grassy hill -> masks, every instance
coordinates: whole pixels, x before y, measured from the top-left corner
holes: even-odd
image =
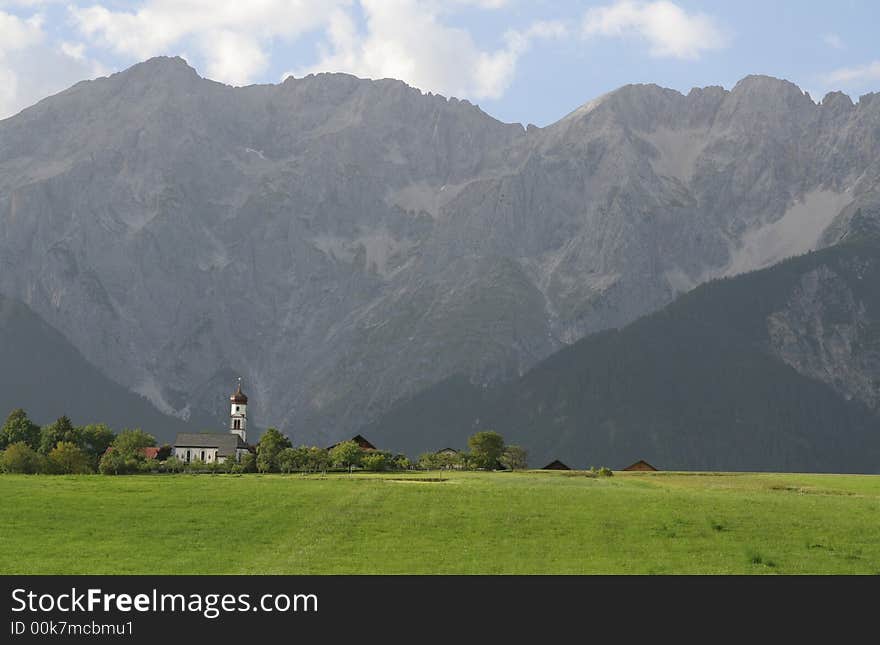
[[[869,403],[847,393],[848,379],[872,381],[875,394],[880,388],[880,246],[874,238],[865,238],[786,261],[769,269],[702,285],[662,310],[622,329],[597,333],[555,354],[517,380],[494,390],[477,389],[463,379],[451,379],[401,404],[361,431],[379,446],[414,453],[450,446],[464,448],[466,437],[479,429],[494,429],[528,449],[535,467],[557,457],[572,466],[607,465],[618,469],[642,457],[664,469],[847,472],[880,472],[880,418]],[[808,331],[786,329],[806,347],[793,357],[808,363],[840,328],[852,337],[852,355],[840,360],[845,367],[865,364],[864,370],[827,383],[795,369],[771,349],[770,320],[792,325],[806,315],[798,307],[809,309]],[[803,293],[809,287],[822,295],[809,301]]]
[[[481,473],[425,474],[298,476],[2,476],[3,493],[17,503],[7,506],[0,529],[0,572],[7,574],[437,574],[696,573],[880,573],[880,526],[876,519],[880,496],[880,476],[688,473],[620,474],[610,478],[589,478],[580,473]]]
[[[160,412],[148,401],[110,380],[91,364],[56,330],[46,323],[23,304],[0,296],[0,415],[0,423],[12,409],[22,407],[34,421],[42,424],[50,422],[62,415],[67,415],[77,424],[103,422],[118,430],[128,427],[140,427],[163,441],[173,441],[177,432],[196,431],[210,426],[208,420],[194,420],[188,423]]]

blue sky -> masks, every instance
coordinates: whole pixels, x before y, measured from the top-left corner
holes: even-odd
[[[105,75],[157,54],[182,55],[204,76],[236,85],[270,82],[321,71],[345,71],[362,77],[398,77],[423,90],[469,99],[500,120],[547,125],[594,97],[627,83],[649,82],[685,91],[695,86],[722,85],[728,88],[746,74],[761,73],[790,79],[819,101],[827,91],[840,89],[854,98],[880,88],[880,46],[875,32],[880,20],[880,4],[876,0],[788,1],[597,0],[593,1],[510,0],[103,0],[0,0],[0,118],[11,114],[82,79]]]

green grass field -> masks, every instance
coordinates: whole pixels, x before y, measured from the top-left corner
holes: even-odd
[[[436,482],[437,473],[309,476],[256,475],[96,476],[0,476],[3,521],[0,527],[0,574],[382,574],[747,573],[880,573],[880,476],[771,474],[619,473],[612,478],[590,478],[574,473],[453,473]]]

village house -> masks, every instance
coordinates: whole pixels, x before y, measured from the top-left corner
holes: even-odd
[[[178,433],[173,449],[173,456],[187,464],[197,460],[206,463],[221,463],[230,458],[240,462],[242,456],[251,451],[251,446],[247,442],[247,414],[248,398],[242,391],[240,378],[237,389],[230,397],[230,414],[229,431],[225,433]]]
[[[559,460],[554,460],[542,468],[542,470],[570,470],[570,467],[565,464]]]

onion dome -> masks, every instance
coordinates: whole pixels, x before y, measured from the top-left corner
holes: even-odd
[[[239,382],[236,392],[230,397],[230,401],[235,404],[247,404],[248,398],[242,391],[241,386],[241,382]]]

